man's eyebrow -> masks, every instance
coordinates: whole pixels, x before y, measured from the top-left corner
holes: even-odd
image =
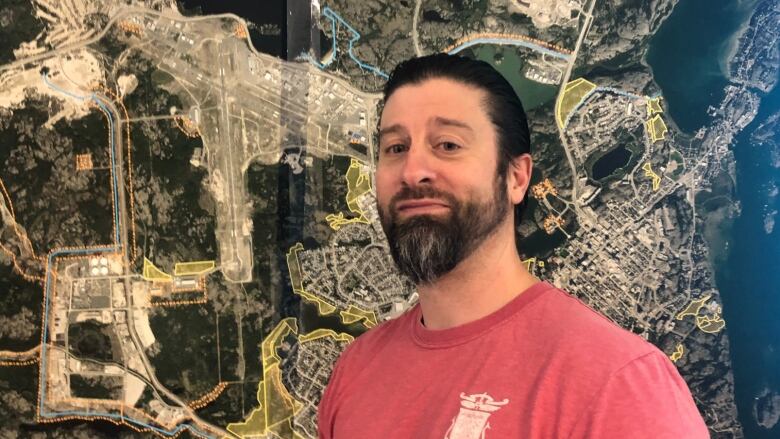
[[[394,134],[405,134],[406,130],[402,125],[398,124],[394,124],[387,127],[381,128],[379,131],[379,136],[380,138],[385,135]]]
[[[452,126],[462,128],[472,132],[474,131],[472,127],[466,123],[458,120],[441,117],[440,116],[433,119],[433,124],[438,125],[448,126]]]

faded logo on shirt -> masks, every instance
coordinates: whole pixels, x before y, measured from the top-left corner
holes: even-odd
[[[469,395],[460,393],[461,405],[458,413],[453,419],[452,424],[445,434],[445,439],[484,439],[486,431],[490,428],[488,419],[492,413],[500,409],[509,402],[508,398],[498,402],[486,393]]]

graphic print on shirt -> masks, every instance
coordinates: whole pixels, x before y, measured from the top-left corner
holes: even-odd
[[[445,439],[484,439],[486,431],[491,427],[487,420],[491,414],[510,402],[507,398],[498,402],[486,393],[469,395],[460,393],[461,405],[458,413],[453,419],[452,424],[445,434]]]

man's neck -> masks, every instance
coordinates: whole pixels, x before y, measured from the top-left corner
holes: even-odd
[[[514,232],[511,227],[507,230],[500,230],[489,238],[467,258],[459,263],[457,267],[431,284],[417,286],[425,325],[428,329],[439,330],[459,326],[482,318],[498,310],[539,280],[528,272],[516,251],[513,236],[507,235]]]

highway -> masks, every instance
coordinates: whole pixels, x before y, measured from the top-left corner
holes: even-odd
[[[589,8],[587,12],[583,12],[586,18],[584,22],[573,51],[561,80],[561,85],[556,99],[556,103],[560,102],[564,93],[566,85],[569,81],[579,50],[586,35],[593,21],[593,11],[597,0],[590,0]],[[572,154],[571,147],[569,146],[564,134],[565,127],[559,127],[559,137],[572,173],[572,186],[571,203],[578,218],[586,216],[581,209],[577,199],[577,194],[579,190],[579,179],[576,165]]]

